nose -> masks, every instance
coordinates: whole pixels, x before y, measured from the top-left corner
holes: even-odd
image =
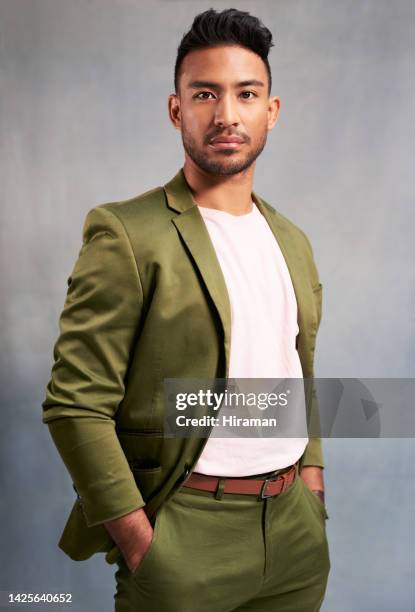
[[[215,125],[223,127],[227,127],[233,125],[239,125],[239,115],[238,115],[236,102],[232,98],[232,96],[223,96],[219,101],[216,106],[214,121]]]

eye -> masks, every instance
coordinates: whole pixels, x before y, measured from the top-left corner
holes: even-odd
[[[245,91],[241,92],[241,95],[248,94],[252,94],[253,97],[257,97],[257,94],[255,92],[249,91]],[[250,97],[244,97],[244,99],[253,99]]]
[[[204,100],[209,99],[205,97],[202,98],[201,96],[203,96],[205,94],[210,95],[214,95],[210,93],[212,92],[206,91],[204,91],[199,93],[194,96],[195,99]]]

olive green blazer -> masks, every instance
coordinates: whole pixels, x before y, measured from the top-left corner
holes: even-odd
[[[165,378],[227,378],[231,338],[230,304],[223,274],[207,229],[181,169],[168,183],[128,200],[97,205],[88,212],[83,229],[83,243],[68,282],[67,296],[59,322],[60,333],[53,350],[54,363],[43,404],[42,421],[47,424],[54,442],[71,477],[77,496],[58,545],[74,560],[86,559],[97,552],[113,552],[114,544],[102,523],[143,507],[151,521],[165,500],[173,494],[191,472],[208,438],[168,438],[163,436],[164,410],[163,384]],[[309,241],[301,230],[253,192],[252,198],[267,221],[285,257],[297,299],[299,332],[297,346],[305,379],[313,376],[313,361],[317,331],[321,317],[322,290]],[[311,436],[300,464],[323,466],[320,438]],[[318,419],[317,399],[314,388],[306,403],[308,420]]]

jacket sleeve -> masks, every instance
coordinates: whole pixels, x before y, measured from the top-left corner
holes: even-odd
[[[309,429],[311,436],[304,452],[302,460],[302,467],[309,466],[316,466],[324,468],[324,463],[321,440],[316,434],[320,432],[320,417],[318,400],[314,384],[312,384]],[[313,333],[317,334],[320,325],[322,314],[322,285],[320,282],[318,272],[315,265],[313,251],[310,243],[306,235],[302,232],[304,238],[306,242],[306,246],[308,255],[309,268],[313,287],[313,291],[317,316],[317,322],[316,327]],[[314,378],[314,366],[312,377]]]
[[[143,293],[138,270],[129,239],[122,222],[115,213],[101,205],[90,210],[84,222],[82,247],[69,279],[66,300],[59,321],[59,335],[53,350],[54,362],[44,401],[42,422],[47,424],[55,445],[72,479],[80,500],[87,525],[93,526],[128,513],[145,505],[116,434],[114,416],[124,395],[124,380],[142,309]]]

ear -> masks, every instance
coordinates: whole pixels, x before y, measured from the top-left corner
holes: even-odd
[[[280,110],[280,99],[277,95],[269,98],[268,107],[268,130],[272,130],[276,123],[278,119]]]
[[[181,114],[180,99],[177,94],[170,94],[168,100],[168,108],[169,116],[170,120],[175,128],[181,130]]]

